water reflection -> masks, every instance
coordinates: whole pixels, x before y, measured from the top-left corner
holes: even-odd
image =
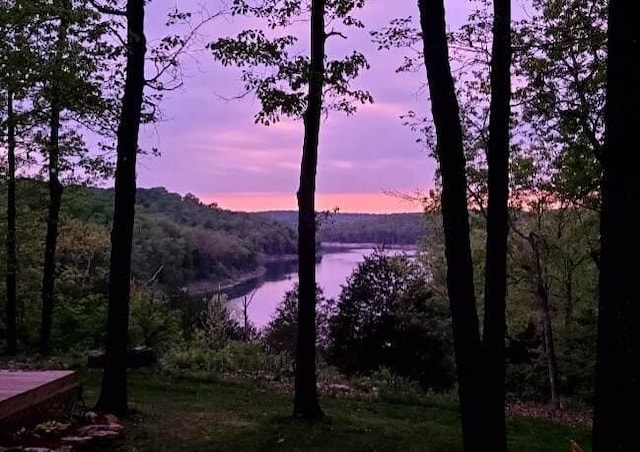
[[[243,296],[253,297],[248,310],[248,315],[251,321],[259,328],[266,326],[275,312],[285,293],[292,289],[297,280],[297,262],[288,262],[275,265],[269,265],[267,272],[263,277],[253,280],[235,288],[229,295],[231,299],[229,303],[230,308],[239,313],[242,309]],[[347,249],[332,250],[323,256],[322,260],[316,266],[316,276],[318,285],[322,288],[327,298],[337,298],[348,277],[363,259],[374,251],[373,246]],[[415,254],[415,250],[408,250],[409,255]]]

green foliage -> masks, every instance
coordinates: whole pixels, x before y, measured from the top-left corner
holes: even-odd
[[[386,366],[399,375],[417,380],[423,388],[444,389],[453,385],[453,371],[451,333],[447,306],[440,300],[436,299],[426,283],[428,276],[420,265],[401,255],[388,255],[381,252],[376,252],[361,262],[344,287],[335,307],[335,314],[329,318],[329,344],[327,354],[329,362],[348,374],[373,372]]]
[[[543,138],[545,147],[550,149],[553,188],[577,204],[598,207],[601,165],[597,160],[602,157],[604,142],[604,113],[607,52],[606,45],[607,21],[607,2],[577,2],[566,0],[533,0],[532,5],[535,13],[516,27],[514,38],[516,71],[522,82],[516,92],[516,98],[525,106],[524,111],[527,126],[537,135]]]
[[[205,307],[200,315],[199,324],[199,330],[196,331],[196,336],[204,349],[218,350],[225,346],[239,326],[231,317],[229,311],[226,306],[227,297],[223,295],[217,295],[208,300],[205,300]]]
[[[379,399],[387,402],[406,403],[416,402],[425,396],[417,381],[408,378],[399,376],[389,369],[384,367],[373,373],[370,378],[372,383],[377,390]]]
[[[54,308],[52,337],[55,349],[60,352],[66,353],[77,351],[84,354],[87,350],[96,349],[102,347],[104,342],[104,327],[106,323],[107,301],[105,294],[96,294],[73,298],[59,297]]]
[[[569,0],[533,0],[533,14],[513,23],[514,58],[512,73],[514,84],[511,122],[510,205],[512,209],[508,264],[509,282],[507,309],[509,336],[511,340],[525,333],[531,321],[537,326],[542,313],[550,318],[560,376],[560,391],[565,395],[589,400],[586,381],[590,378],[594,356],[592,329],[597,294],[595,285],[597,274],[594,262],[598,255],[597,218],[593,211],[599,208],[601,164],[604,136],[604,86],[606,71],[606,2],[576,2]],[[484,221],[486,217],[488,124],[490,91],[489,82],[492,12],[492,2],[480,0],[474,3],[466,24],[450,34],[452,63],[456,74],[456,93],[460,102],[468,184],[469,205],[473,206],[471,239],[476,282],[484,276]],[[528,344],[533,357],[526,362],[508,363],[508,390],[523,398],[544,399],[548,393],[545,378],[547,351],[539,344]],[[380,48],[409,48],[415,51],[403,63],[398,71],[411,71],[422,66],[421,37],[410,18],[393,20],[389,26],[372,34]],[[426,256],[436,289],[446,296],[442,243],[436,234],[429,238]],[[435,139],[431,120],[410,111],[404,119],[433,154]],[[579,343],[577,359],[572,358],[571,348]],[[483,299],[481,285],[476,284],[478,300]],[[541,303],[540,291],[548,301],[548,310]]]
[[[547,400],[549,391],[546,370],[546,365],[542,351],[542,340],[534,323],[529,323],[523,330],[515,332],[511,331],[507,340],[505,388],[507,397],[511,399],[543,402]]]
[[[184,347],[177,347],[170,350],[165,354],[162,360],[162,368],[169,373],[180,375],[213,375],[225,373],[248,373],[274,375],[291,374],[291,360],[285,355],[267,351],[261,344],[236,341],[229,341],[221,348],[214,350],[201,347],[196,344]]]
[[[262,340],[271,350],[277,353],[285,353],[292,357],[295,356],[295,351],[297,339],[298,306],[299,292],[297,282],[293,289],[286,292],[273,317],[265,329]],[[323,346],[327,339],[327,325],[331,301],[325,299],[321,288],[316,287],[316,305],[317,345]]]
[[[134,280],[138,288],[154,281],[154,294],[133,292],[132,313],[132,338],[134,343],[152,345],[162,350],[178,339],[177,328],[188,338],[205,305],[202,300],[187,296],[183,288],[201,279],[207,280],[212,288],[218,289],[218,284],[255,270],[267,259],[295,252],[295,234],[292,229],[280,223],[249,214],[231,212],[205,205],[191,195],[182,197],[162,189],[140,190],[132,260]],[[71,186],[66,189],[62,207],[57,258],[56,288],[52,343],[55,351],[64,352],[78,348],[95,348],[103,343],[110,248],[110,224],[112,212],[112,191]],[[40,318],[40,297],[46,209],[46,185],[36,180],[23,179],[18,182],[18,235],[19,341],[26,350],[36,344]],[[6,224],[5,207],[6,197],[0,199],[0,226]],[[4,338],[4,302],[0,306],[0,334]],[[4,271],[5,251],[4,246],[0,250],[0,271]],[[244,334],[236,324],[233,337]],[[0,297],[4,297],[5,284],[0,286]],[[182,322],[175,314],[176,310],[182,317]]]
[[[595,379],[595,358],[597,327],[597,317],[594,311],[581,313],[568,328],[561,334],[559,344],[561,356],[560,365],[561,387],[565,396],[592,407],[594,393],[593,386]]]
[[[30,169],[46,173],[49,163],[51,125],[50,111],[53,104],[62,112],[57,141],[59,154],[53,161],[55,173],[61,180],[73,183],[92,181],[106,177],[111,173],[110,155],[113,124],[117,111],[115,100],[120,87],[112,75],[120,56],[118,49],[110,38],[114,25],[110,20],[95,13],[87,2],[78,0],[36,1],[13,0],[0,3],[0,26],[6,43],[0,49],[2,72],[0,79],[0,90],[13,90],[17,102],[19,147],[25,163],[33,164]],[[90,130],[93,134],[92,139],[103,152],[90,152],[84,135]],[[36,149],[43,158],[39,160],[31,154]],[[0,115],[1,122],[5,123],[5,117]]]
[[[363,104],[374,102],[368,91],[353,88],[350,83],[364,70],[369,69],[369,64],[362,53],[355,51],[339,60],[324,61],[324,73],[312,74],[309,56],[300,55],[297,48],[298,38],[289,34],[272,37],[260,29],[250,29],[241,31],[236,37],[221,38],[208,45],[213,56],[225,66],[235,66],[243,69],[241,77],[244,91],[255,95],[261,103],[261,109],[255,116],[255,122],[267,125],[277,122],[282,118],[302,118],[307,106],[308,87],[311,77],[319,76],[323,78],[324,91],[322,102],[325,111],[333,110],[351,114],[355,112],[357,103]],[[299,20],[310,20],[310,2],[306,0],[293,1],[287,0],[234,0],[231,14],[252,17],[265,22],[270,30],[286,29]],[[335,25],[362,28],[363,24],[352,15],[365,4],[363,0],[335,0],[325,2],[325,21]],[[333,35],[345,36],[335,30],[323,33],[325,41]]]
[[[243,273],[256,270],[268,257],[296,253],[296,235],[292,229],[278,222],[247,213],[226,211],[213,204],[204,204],[192,194],[182,196],[169,192],[163,188],[137,190],[137,210],[132,259],[133,265],[133,275],[137,280],[146,281],[162,268],[157,280],[166,289],[175,289],[183,287],[200,280],[210,281],[212,288]],[[92,204],[100,209],[111,205],[113,190],[91,189]]]
[[[132,346],[145,346],[161,352],[178,345],[182,342],[182,333],[179,314],[171,308],[167,300],[148,287],[137,287],[133,286],[130,301],[130,342]]]

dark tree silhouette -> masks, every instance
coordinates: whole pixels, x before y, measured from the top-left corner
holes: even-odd
[[[487,439],[486,450],[498,451],[506,451],[505,398],[505,363],[506,311],[507,249],[509,222],[508,202],[509,190],[510,108],[511,90],[510,70],[511,66],[511,0],[494,0],[493,37],[490,77],[491,92],[489,128],[489,139],[487,152],[488,174],[488,196],[486,254],[484,299],[484,320],[483,337],[485,378],[484,379],[485,406],[486,410],[484,432]]]
[[[138,149],[138,139],[145,82],[144,68],[145,64],[146,42],[144,31],[144,18],[145,8],[143,0],[128,0],[125,13],[127,24],[127,50],[126,77],[122,102],[122,107],[117,134],[117,158],[115,179],[113,223],[111,237],[112,248],[110,265],[106,352],[101,390],[96,410],[124,415],[128,412],[127,395],[127,355],[129,314],[132,239],[135,213],[136,183],[136,160]]]
[[[6,261],[7,321],[7,347],[6,351],[8,355],[15,355],[17,352],[17,307],[16,284],[17,263],[16,234],[16,159],[15,122],[16,120],[13,105],[14,102],[13,93],[10,88],[7,93],[7,157],[8,161],[7,188],[7,204]]]
[[[47,221],[47,230],[45,242],[42,290],[41,330],[40,339],[40,353],[47,356],[50,351],[50,346],[54,297],[57,241],[59,225],[59,215],[62,201],[63,187],[59,179],[60,165],[60,131],[61,123],[60,119],[62,107],[60,71],[64,56],[64,49],[67,43],[68,15],[71,11],[71,3],[67,0],[59,1],[56,5],[60,10],[60,21],[55,52],[55,68],[56,74],[52,77],[49,97],[50,105],[49,127],[50,131],[48,149],[49,203]]]
[[[640,359],[640,329],[637,324],[640,317],[640,260],[640,237],[635,216],[640,204],[640,150],[638,144],[638,128],[640,124],[640,52],[640,3],[622,0],[609,0],[608,53],[605,149],[603,155],[600,274],[599,285],[600,296],[598,328],[593,440],[593,450],[597,452],[637,450],[640,442],[640,424],[637,413],[640,400],[640,368],[637,364]]]
[[[419,6],[424,48],[424,56],[431,99],[431,107],[437,135],[437,150],[442,178],[441,204],[445,237],[445,253],[447,264],[447,284],[452,316],[452,323],[462,418],[463,440],[465,451],[480,450],[481,445],[483,417],[480,376],[479,372],[481,345],[473,278],[473,265],[471,257],[464,150],[459,108],[449,61],[444,5],[443,0],[419,0]]]
[[[452,316],[452,324],[461,409],[464,447],[468,451],[506,451],[506,437],[504,413],[505,339],[506,258],[508,225],[508,182],[511,48],[510,37],[510,0],[495,0],[494,5],[493,43],[491,67],[491,95],[488,156],[489,173],[488,190],[487,248],[485,282],[485,309],[484,340],[481,340],[474,288],[473,264],[470,246],[466,167],[460,111],[449,61],[444,4],[443,0],[419,0],[419,5],[425,61],[437,141],[437,151],[442,179],[441,205],[445,240],[445,255],[447,263],[447,284]]]
[[[323,413],[318,403],[315,348],[316,344],[316,229],[315,206],[316,175],[324,77],[324,64],[326,36],[324,27],[325,0],[312,0],[311,5],[311,53],[307,108],[304,114],[304,136],[299,189],[297,194],[299,210],[298,219],[298,255],[299,295],[298,326],[296,354],[294,416],[312,419],[322,417]]]

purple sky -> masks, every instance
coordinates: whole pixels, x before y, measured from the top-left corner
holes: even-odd
[[[166,120],[144,130],[141,137],[142,147],[158,147],[162,155],[158,158],[142,157],[139,169],[139,185],[143,187],[162,186],[182,194],[190,192],[209,202],[217,202],[221,207],[241,210],[294,209],[303,130],[301,121],[287,121],[268,127],[254,124],[253,117],[259,107],[257,101],[249,97],[235,101],[222,100],[240,93],[239,70],[221,67],[206,51],[185,59],[186,86],[180,91],[169,93],[162,105]],[[415,141],[416,135],[401,123],[399,116],[411,110],[423,113],[428,109],[427,94],[419,89],[425,74],[395,74],[395,70],[404,55],[398,51],[377,51],[369,39],[368,31],[384,26],[392,18],[418,15],[416,1],[370,0],[358,16],[367,24],[367,31],[349,31],[349,40],[329,39],[327,53],[358,49],[368,57],[371,67],[356,83],[372,93],[375,103],[361,108],[351,118],[335,112],[322,124],[318,174],[318,209],[339,207],[340,211],[379,212],[420,210],[419,206],[385,193],[426,191],[431,185],[435,165]],[[148,20],[150,41],[161,35],[165,12],[178,2],[182,9],[197,8],[193,0],[156,0],[150,4]],[[204,33],[209,41],[221,36],[232,36],[248,25],[247,21],[226,17],[210,23]],[[446,3],[449,28],[463,24],[470,7],[469,0],[450,0]],[[299,32],[301,50],[307,45],[308,33],[302,25]],[[218,3],[210,0],[207,5]]]

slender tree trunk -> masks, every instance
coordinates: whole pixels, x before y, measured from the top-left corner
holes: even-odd
[[[59,140],[61,105],[60,80],[60,66],[63,62],[63,55],[67,40],[68,19],[65,17],[72,5],[65,1],[61,6],[61,19],[56,54],[56,73],[52,79],[50,106],[50,135],[48,149],[49,203],[47,221],[47,230],[45,242],[43,274],[41,299],[42,303],[41,320],[40,351],[41,355],[49,355],[50,347],[55,285],[56,255],[59,219],[63,191],[63,187],[59,179],[59,163],[60,153]]]
[[[535,293],[539,311],[545,357],[547,364],[551,403],[554,409],[559,409],[560,405],[558,385],[558,371],[557,360],[553,335],[553,328],[551,318],[548,290],[544,280],[539,239],[532,233],[528,238],[534,261],[535,281],[536,286]]]
[[[44,261],[42,287],[42,301],[40,347],[40,353],[47,356],[50,351],[50,345],[55,282],[55,264],[58,232],[59,214],[61,206],[63,188],[58,177],[59,144],[58,140],[60,121],[60,113],[59,104],[52,103],[51,108],[50,126],[49,165],[49,202],[47,222],[47,230],[45,242]]]
[[[316,374],[316,279],[315,271],[316,257],[316,236],[315,201],[316,175],[323,89],[325,44],[326,39],[324,23],[325,0],[311,0],[311,61],[309,85],[308,106],[304,116],[305,133],[303,146],[299,189],[297,194],[299,210],[298,223],[299,293],[298,324],[295,373],[295,395],[293,415],[299,418],[314,419],[324,416],[318,401]]]
[[[550,310],[548,292],[546,288],[542,282],[538,280],[536,292],[536,297],[539,305],[540,319],[542,329],[545,357],[547,364],[548,377],[550,388],[550,397],[552,407],[557,410],[560,409],[560,403],[558,385],[558,369]]]
[[[8,169],[7,198],[7,222],[6,245],[6,279],[7,305],[6,309],[7,313],[7,354],[12,356],[17,353],[17,297],[16,293],[17,259],[16,222],[16,160],[15,151],[16,147],[15,136],[15,116],[13,108],[13,94],[10,89],[7,93],[7,147]]]
[[[511,83],[511,0],[494,0],[493,39],[491,66],[491,95],[488,150],[488,195],[484,314],[483,342],[484,352],[484,382],[486,418],[485,433],[487,439],[486,448],[494,452],[506,451],[505,391],[506,281],[507,246],[509,223],[508,203],[509,189],[510,113]]]
[[[437,135],[437,150],[442,178],[442,194],[441,198],[447,267],[447,284],[451,310],[455,353],[461,410],[464,448],[467,452],[489,450],[484,447],[484,425],[486,418],[483,406],[482,388],[479,367],[482,352],[474,289],[467,204],[467,185],[460,114],[450,67],[443,0],[419,0],[419,4],[426,70],[431,98],[431,107]]]
[[[144,0],[128,0],[126,10],[128,31],[126,77],[120,120],[117,135],[117,159],[115,181],[114,212],[111,240],[111,253],[105,365],[100,395],[96,409],[102,412],[109,412],[123,415],[128,412],[127,397],[127,358],[132,241],[135,212],[136,182],[136,162],[145,77],[144,72],[146,45],[144,30]]]
[[[249,325],[248,312],[248,307],[249,303],[246,294],[243,299],[243,321],[245,334],[247,334]]]
[[[640,151],[638,131],[640,124],[640,58],[640,1],[610,0],[609,5],[606,128],[606,142],[603,159],[600,274],[599,283],[600,294],[598,328],[594,414],[593,447],[594,452],[637,451],[640,443],[640,422],[638,411],[640,404],[640,330],[638,323],[640,316],[640,240],[636,218],[640,202]]]
[[[566,332],[570,328],[573,323],[574,315],[573,285],[573,275],[575,271],[576,267],[572,261],[566,262],[565,277],[565,293],[564,326]]]

